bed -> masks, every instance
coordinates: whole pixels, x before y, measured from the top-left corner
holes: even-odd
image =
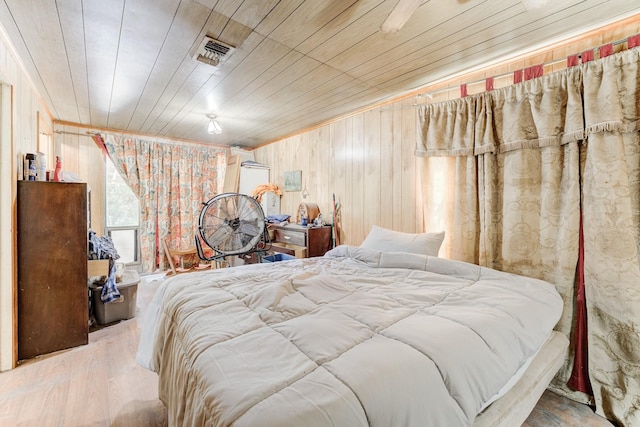
[[[139,364],[159,373],[159,396],[168,409],[169,425],[272,426],[414,426],[514,426],[522,423],[564,360],[567,338],[552,331],[562,312],[562,301],[554,286],[546,282],[418,253],[375,250],[367,247],[339,246],[322,257],[245,266],[179,275],[163,282],[146,313],[137,358]]]

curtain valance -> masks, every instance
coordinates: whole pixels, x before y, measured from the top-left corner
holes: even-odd
[[[488,127],[491,123],[491,115],[490,100],[484,93],[477,96],[462,98],[435,104],[427,104],[419,107],[419,130],[420,134],[416,151],[416,156],[428,157],[457,156],[470,156],[494,151],[492,128]]]
[[[585,131],[582,103],[582,69],[576,67],[489,92],[449,101],[421,106],[418,113],[419,125],[419,134],[416,156],[461,156],[478,155],[490,152],[500,153],[525,148],[536,148],[561,144],[584,139]]]
[[[624,51],[597,61],[588,62],[582,66],[582,72],[584,76],[584,88],[585,130],[588,135],[599,132],[615,132],[628,133],[640,130],[640,105],[637,101],[638,93],[640,93],[639,67],[640,61],[640,52],[637,48]]]
[[[473,154],[474,126],[476,97],[468,97],[435,104],[428,104],[419,107],[419,129],[422,137],[418,139],[417,156],[468,156]]]
[[[489,95],[493,102],[493,122],[497,152],[506,152],[518,149],[560,145],[573,141],[583,139],[583,112],[581,100],[581,75],[578,69],[571,68],[566,70],[493,91]]]

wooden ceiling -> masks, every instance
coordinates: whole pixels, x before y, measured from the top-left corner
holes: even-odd
[[[0,3],[0,21],[36,87],[47,104],[54,119],[92,127],[219,144],[253,147],[394,97],[468,69],[512,56],[640,12],[639,0],[557,0],[540,9],[526,11],[520,0],[424,0],[399,33],[384,34],[378,29],[398,0],[5,0]],[[206,35],[236,48],[216,68],[194,60],[194,55]],[[207,134],[208,114],[216,114],[223,131],[220,135]]]

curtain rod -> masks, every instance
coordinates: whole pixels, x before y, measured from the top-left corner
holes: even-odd
[[[65,121],[54,120],[54,125],[67,126],[84,129],[94,129],[91,131],[86,131],[86,135],[61,130],[57,130],[54,132],[82,136],[91,136],[107,134],[117,135],[128,138],[136,138],[149,140],[164,144],[174,144],[178,145],[182,144],[191,145],[199,145],[211,148],[217,148],[223,150],[230,148],[226,145],[216,144],[206,142],[187,140],[169,137],[162,137],[149,134],[130,132],[119,130],[114,130],[105,128],[93,127]]]
[[[128,134],[120,132],[110,131],[106,131],[101,132],[95,131],[86,131],[85,133],[71,132],[58,129],[53,131],[54,133],[68,135],[83,136],[87,136],[92,138],[97,135],[109,134],[116,135],[126,138],[137,137],[149,138],[150,140],[159,144],[188,145],[193,145],[212,148],[216,148],[220,150],[226,150],[228,147],[215,144],[209,144],[205,142],[187,141],[163,138],[148,135],[134,134]]]
[[[155,136],[140,134],[128,134],[124,132],[114,131],[105,131],[97,134],[101,135],[105,139],[107,135],[116,135],[125,138],[130,138],[143,140],[153,142],[159,144],[181,146],[192,146],[208,148],[226,151],[229,147],[216,144],[211,144],[206,142],[183,140],[172,138],[166,138]]]
[[[58,130],[55,130],[54,133],[61,134],[71,135],[80,136],[95,137],[93,136],[99,135],[99,132],[90,132],[88,131],[83,134],[81,133]]]
[[[430,97],[435,94],[443,93],[448,91],[458,89],[460,86],[447,87],[435,90],[417,94],[416,97],[418,99],[424,96]],[[567,58],[563,58],[547,62],[540,64],[536,64],[544,66],[556,64],[567,60]],[[618,45],[627,42],[628,37],[623,39],[603,44],[606,45],[610,44],[613,45]],[[499,78],[513,75],[513,71],[491,76],[490,78]],[[487,78],[477,80],[466,83],[464,84],[468,85],[472,85],[479,84],[485,82]],[[411,108],[415,108],[424,105],[428,105],[425,103],[421,103],[415,102]],[[589,49],[586,49],[585,51],[598,49],[600,46]],[[581,53],[577,54],[578,58],[582,57]]]

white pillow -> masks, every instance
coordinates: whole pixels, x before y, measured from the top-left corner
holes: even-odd
[[[445,231],[434,233],[420,233],[414,234],[395,231],[376,226],[374,225],[368,235],[359,247],[384,252],[405,252],[433,256],[437,256],[445,235]]]

